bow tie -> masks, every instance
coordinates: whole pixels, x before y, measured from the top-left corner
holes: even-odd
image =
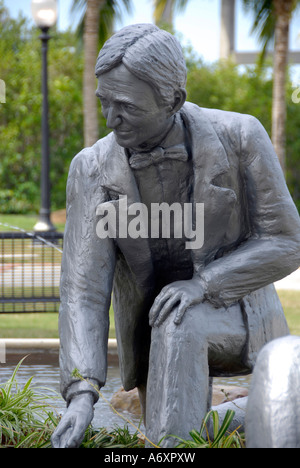
[[[151,151],[142,153],[134,153],[129,159],[129,163],[132,169],[142,169],[154,165],[158,164],[166,160],[174,160],[186,162],[188,159],[188,154],[184,144],[181,144],[167,148],[157,147]]]

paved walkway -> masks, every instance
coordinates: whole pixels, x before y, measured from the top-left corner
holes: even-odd
[[[60,274],[61,268],[59,264],[52,264],[48,263],[40,264],[22,263],[24,264],[0,264],[0,285],[8,288],[13,287],[20,287],[22,286],[26,288],[31,287],[58,287],[60,282]]]

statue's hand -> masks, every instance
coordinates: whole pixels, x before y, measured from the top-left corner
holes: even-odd
[[[175,324],[180,324],[185,313],[188,308],[203,301],[204,297],[204,286],[200,278],[194,278],[190,280],[180,281],[174,282],[164,287],[156,298],[150,311],[149,318],[150,326],[155,327],[161,325],[175,307],[177,309],[174,321]]]
[[[94,411],[93,407],[94,403],[93,395],[89,392],[76,396],[72,399],[65,414],[63,416],[58,426],[52,436],[51,441],[53,448],[78,448],[83,440],[85,432],[87,428],[93,419]]]

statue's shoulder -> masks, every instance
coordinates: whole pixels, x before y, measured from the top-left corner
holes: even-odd
[[[217,132],[228,131],[228,130],[233,131],[239,132],[242,130],[247,130],[254,126],[256,127],[261,125],[259,121],[254,117],[250,115],[231,111],[227,111],[218,109],[210,108],[204,108],[192,103],[188,102],[183,107],[184,113],[195,121],[203,120],[202,121],[207,122],[213,125],[213,126]]]
[[[111,133],[103,138],[99,140],[93,145],[89,147],[82,149],[73,159],[71,163],[70,169],[70,173],[75,171],[91,175],[89,174],[101,173],[101,168],[111,153],[115,141],[113,133]]]
[[[203,108],[191,103],[186,103],[182,109],[183,117],[189,130],[195,141],[199,140],[200,145],[204,135],[208,136],[209,144],[213,145],[215,141],[220,141],[227,152],[242,155],[241,148],[248,150],[244,154],[251,153],[253,146],[258,144],[263,145],[269,144],[269,137],[265,129],[256,117],[246,114],[216,109]]]

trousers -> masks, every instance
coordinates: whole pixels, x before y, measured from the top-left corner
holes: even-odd
[[[176,311],[172,312],[166,320],[158,327],[152,329],[148,377],[146,388],[139,388],[141,402],[144,407],[146,432],[147,438],[152,442],[166,448],[173,447],[178,443],[179,438],[188,439],[191,429],[199,430],[204,417],[211,407],[212,385],[212,376],[244,375],[251,373],[251,369],[246,368],[242,361],[247,340],[247,333],[239,303],[228,308],[216,308],[208,303],[202,303],[187,310],[180,326],[174,323]]]

